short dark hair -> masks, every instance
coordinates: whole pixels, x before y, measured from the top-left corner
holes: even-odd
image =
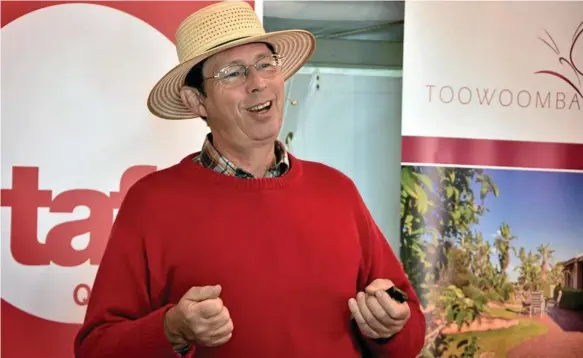
[[[204,89],[203,69],[207,59],[206,59],[193,66],[187,74],[185,78],[185,85],[197,89],[202,95],[206,96],[206,93]]]
[[[203,69],[207,59],[205,59],[193,66],[187,74],[185,78],[184,84],[189,87],[196,89],[202,95],[206,97],[206,93],[204,87]],[[207,118],[203,116],[199,117],[206,122]]]

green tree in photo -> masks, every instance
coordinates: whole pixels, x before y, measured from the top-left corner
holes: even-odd
[[[529,250],[528,252],[522,247],[520,247],[518,256],[521,264],[514,269],[519,272],[518,283],[523,291],[536,291],[540,289],[542,284],[541,275],[541,264],[540,266],[541,259],[540,255]]]
[[[425,217],[431,205],[428,196],[428,191],[432,189],[433,184],[430,177],[422,172],[418,167],[407,167],[402,167],[401,176],[400,232],[401,232],[400,243],[400,258],[405,269],[423,304],[427,303],[422,291],[422,285],[431,271],[432,265],[427,259],[427,253],[426,246],[421,238],[432,231],[427,227]],[[436,234],[433,240],[437,240]]]
[[[506,223],[502,223],[495,238],[494,245],[498,254],[499,264],[499,269],[495,286],[498,294],[504,302],[511,300],[514,293],[514,286],[508,279],[508,269],[510,265],[511,257],[511,253],[516,253],[516,248],[512,245],[512,241],[518,239],[518,237],[512,233],[510,226]]]
[[[517,256],[521,264],[514,269],[519,273],[517,286],[523,292],[523,299],[527,298],[526,293],[533,291],[543,291],[546,297],[550,298],[554,296],[554,291],[555,287],[560,286],[563,280],[564,271],[562,264],[553,264],[554,259],[552,254],[556,251],[550,247],[552,246],[548,243],[544,245],[538,245],[535,253],[531,250],[527,251],[522,247],[520,248]]]
[[[547,245],[541,245],[537,246],[537,249],[539,253],[542,260],[541,265],[541,279],[545,281],[546,281],[548,272],[549,270],[549,263],[552,258],[552,256],[555,251],[550,248],[550,244],[545,244]]]
[[[503,282],[505,282],[508,276],[507,270],[510,264],[511,251],[514,249],[511,243],[512,240],[518,239],[518,237],[512,234],[510,227],[507,223],[502,223],[499,229],[499,232],[495,239],[495,246],[498,253],[500,268],[499,274],[502,275],[504,279]]]
[[[494,249],[491,244],[483,239],[482,233],[478,232],[475,239],[475,252],[474,259],[471,266],[475,276],[478,280],[478,287],[484,291],[490,290],[494,287],[497,273],[495,267],[492,263],[490,258]]]
[[[553,265],[548,275],[547,281],[552,285],[554,286],[558,286],[562,284],[564,276],[564,266],[560,264],[556,264],[554,265]]]
[[[431,283],[437,281],[440,266],[447,265],[447,252],[452,245],[461,244],[471,235],[471,228],[487,210],[484,204],[488,193],[498,197],[498,189],[490,177],[480,169],[470,168],[429,168],[404,166],[401,173],[401,249],[400,256],[406,271],[421,296],[424,296],[420,286],[429,279]],[[479,184],[481,191],[477,195],[472,188],[472,183]]]
[[[426,338],[427,343],[423,357],[438,357],[447,346],[450,339],[439,333],[446,324],[455,323],[460,327],[473,321],[486,309],[483,289],[489,288],[495,277],[495,270],[489,259],[491,248],[490,244],[484,241],[481,233],[472,232],[472,228],[479,222],[479,218],[487,212],[485,201],[489,195],[498,196],[498,188],[489,176],[481,169],[469,168],[429,168],[410,166],[404,166],[401,173],[401,246],[400,257],[406,271],[421,300],[428,317],[428,334]],[[470,356],[479,348],[476,339],[461,342],[465,356]],[[473,190],[477,185],[479,192]]]

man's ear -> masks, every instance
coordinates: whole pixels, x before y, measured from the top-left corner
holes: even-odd
[[[205,107],[202,101],[202,95],[195,89],[187,86],[181,87],[180,93],[181,99],[185,106],[191,110],[196,117],[208,117],[207,112]]]

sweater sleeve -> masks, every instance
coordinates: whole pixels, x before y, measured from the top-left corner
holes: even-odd
[[[363,292],[365,287],[376,279],[389,279],[399,288],[408,294],[408,303],[411,313],[410,318],[402,330],[389,339],[386,343],[371,339],[362,339],[373,357],[388,357],[415,358],[421,351],[424,344],[426,328],[425,318],[421,310],[419,300],[405,273],[401,263],[372,217],[361,197],[358,194],[359,226],[363,256],[359,276],[358,289]]]
[[[170,358],[181,357],[166,339],[163,328],[164,314],[172,306],[155,307],[149,298],[149,284],[147,258],[143,239],[138,218],[142,209],[134,188],[128,192],[111,229],[110,237],[96,275],[86,312],[85,320],[75,339],[74,348],[76,358],[108,358],[147,357]]]

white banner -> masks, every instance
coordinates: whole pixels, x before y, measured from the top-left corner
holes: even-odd
[[[408,1],[406,8],[406,27],[404,47],[403,136],[447,137],[571,143],[583,143],[583,1],[548,2],[500,1]]]

